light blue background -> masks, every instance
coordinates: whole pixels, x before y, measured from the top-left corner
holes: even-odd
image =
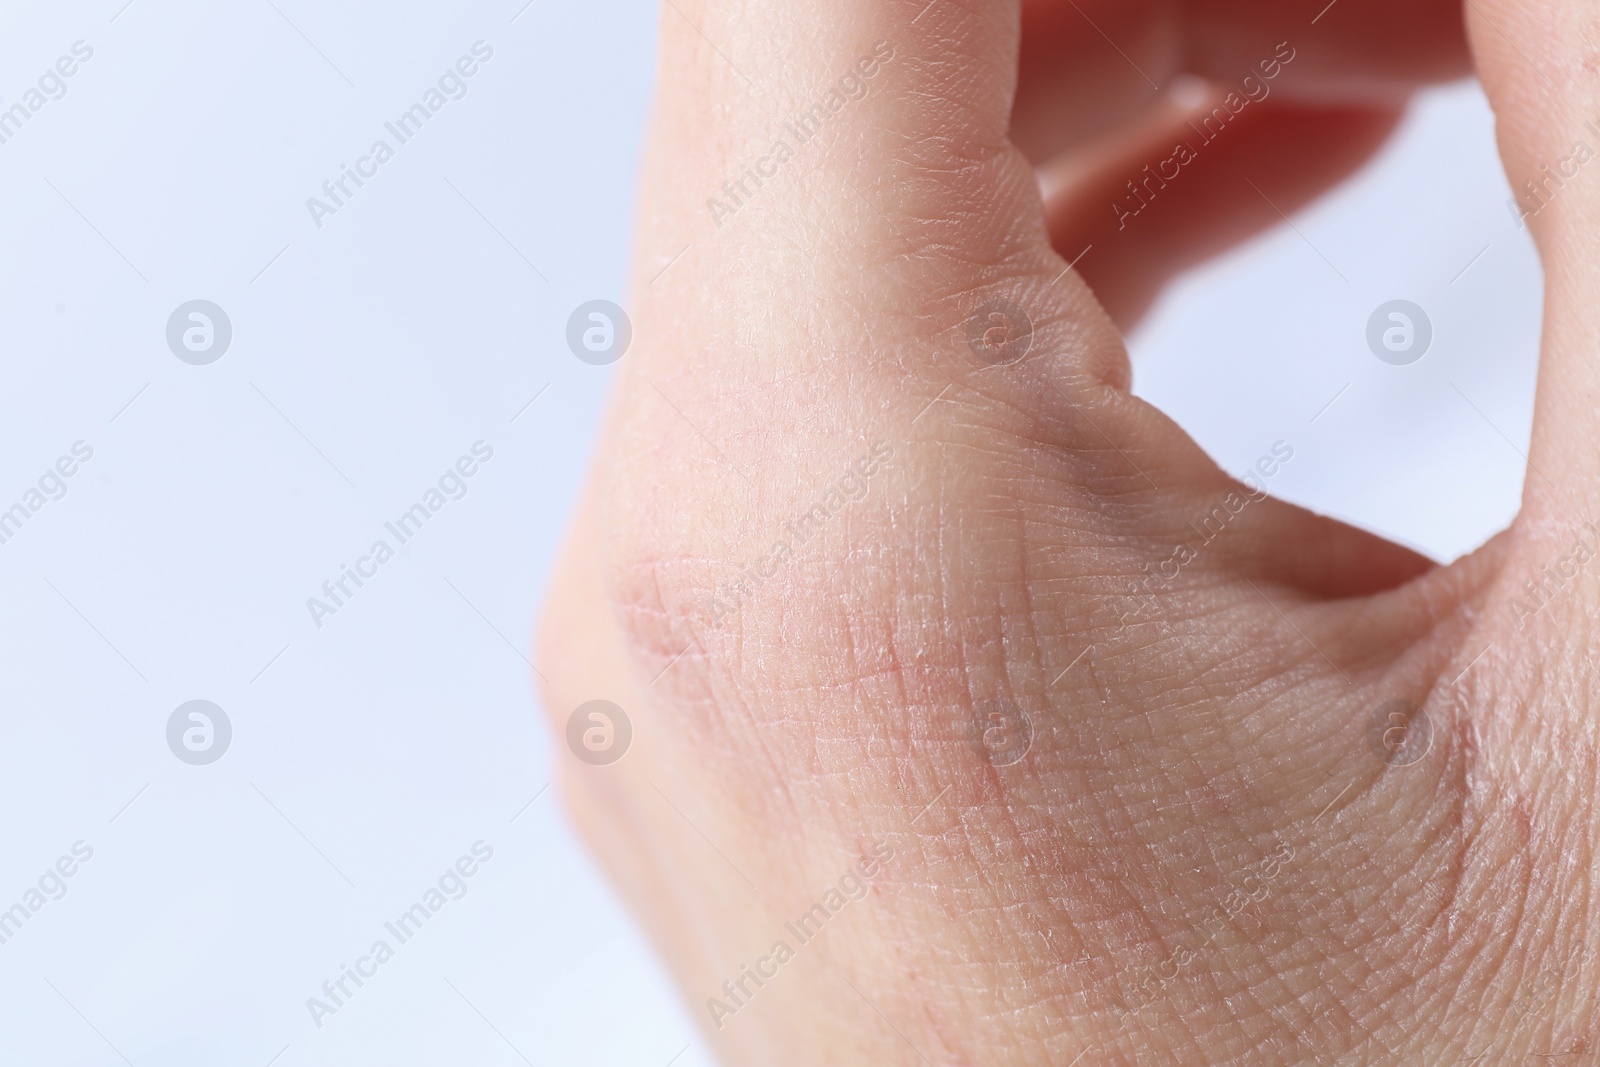
[[[422,4],[167,0],[57,5],[38,0],[0,12],[0,106],[8,106],[80,38],[95,56],[0,154],[0,509],[81,438],[96,451],[69,489],[0,548],[5,741],[0,746],[0,909],[81,838],[95,856],[0,952],[0,1063],[103,1065],[216,1065],[583,1063],[699,1067],[711,1063],[688,1012],[546,792],[553,758],[522,655],[591,446],[610,371],[574,360],[563,339],[571,308],[598,296],[622,301],[636,166],[654,66],[655,10],[643,0]],[[1332,198],[1177,286],[1134,340],[1137,385],[1236,473],[1282,438],[1297,450],[1273,490],[1449,559],[1479,543],[1514,514],[1530,418],[1541,286],[1527,235],[1513,227],[1482,96],[1464,86],[1429,94],[1382,157]],[[480,438],[495,457],[348,605],[316,629],[304,604]],[[314,227],[304,203],[481,38],[495,58],[335,216]],[[480,838],[496,851],[454,901],[319,1030],[304,1005]],[[1383,365],[1364,346],[1367,315],[1396,296],[1427,308],[1436,334],[1427,358],[1409,368]],[[209,768],[183,765],[164,746],[167,715],[194,697],[217,701],[233,719],[233,749]],[[209,368],[181,364],[164,346],[169,312],[200,296],[230,313],[234,347]]]

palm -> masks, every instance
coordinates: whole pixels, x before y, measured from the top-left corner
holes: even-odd
[[[1512,1009],[1532,981],[1550,998],[1582,986],[1582,917],[1565,896],[1584,881],[1560,856],[1594,854],[1583,790],[1560,791],[1539,737],[1583,734],[1549,692],[1551,634],[1588,601],[1578,597],[1520,627],[1497,610],[1508,576],[1567,548],[1566,500],[1543,502],[1544,536],[1523,530],[1446,569],[1229,480],[1161,414],[1130,395],[1120,336],[1165,274],[1269,218],[1242,175],[1296,204],[1364,157],[1394,117],[1372,94],[1459,62],[1460,29],[1432,2],[1387,12],[1433,44],[1385,55],[1360,42],[1375,5],[1346,0],[1345,27],[1306,41],[1264,101],[1151,206],[1136,236],[1108,239],[1107,182],[1188,117],[1148,97],[1186,63],[1212,76],[1282,38],[1277,5],[1194,5],[1185,23],[1166,5],[1029,5],[1020,92],[1011,118],[1012,12],[876,2],[832,17],[780,16],[741,43],[751,54],[778,41],[806,89],[729,82],[732,58],[706,46],[732,26],[716,4],[663,23],[680,75],[666,87],[647,179],[635,346],[544,634],[553,713],[601,696],[629,709],[635,750],[612,768],[574,767],[567,780],[576,811],[665,948],[699,1016],[736,1063],[1065,1063],[1093,1048],[1092,1062],[1380,1062],[1544,1050],[1588,1037]],[[894,32],[901,43],[818,142],[710,227],[704,194],[770,142],[770,120]],[[826,935],[792,928],[875,845],[893,856],[872,876],[872,904],[825,907]],[[1031,163],[1075,151],[1062,186],[1041,209]],[[707,93],[719,100],[717,145],[686,165],[681,146],[703,143]],[[1294,455],[1287,442],[1263,442],[1258,486]],[[1106,36],[1147,43],[1137,57],[1105,51]],[[1325,94],[1357,90],[1364,105],[1331,107]],[[1558,938],[1513,915],[1568,923]],[[1112,124],[1140,135],[1093,140]],[[1219,37],[1226,15],[1249,31]]]

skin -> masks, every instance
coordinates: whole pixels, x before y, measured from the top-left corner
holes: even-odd
[[[1311,26],[1320,2],[1068,0],[676,0],[662,12],[661,84],[641,190],[631,346],[542,629],[539,663],[557,732],[580,703],[602,697],[626,709],[635,735],[623,760],[595,768],[561,752],[566,802],[661,949],[716,1054],[728,1064],[1600,1063],[1593,869],[1597,836],[1596,537],[1582,523],[1599,515],[1600,177],[1582,170],[1530,222],[1548,286],[1539,387],[1523,509],[1511,529],[1449,567],[1268,497],[1251,501],[1163,414],[1131,395],[1122,334],[1169,275],[1279,217],[1358,166],[1384,138],[1411,88],[1477,70],[1488,90],[1512,187],[1566,155],[1600,108],[1600,12],[1576,0],[1471,0],[1465,11],[1431,0],[1342,0]],[[1193,105],[1165,90],[1185,71],[1234,83],[1285,40],[1296,53],[1271,90],[1123,231],[1108,196],[1166,153]],[[996,298],[1025,308],[1034,329],[1025,359],[990,366],[967,344],[969,318]],[[803,145],[781,129],[883,40],[894,56]],[[893,856],[804,944],[786,929],[878,843]],[[893,452],[787,556],[772,547],[879,442]],[[796,152],[737,209],[714,222],[706,201],[786,135]],[[783,940],[795,955],[719,1017],[707,1003]],[[1015,762],[1016,717],[987,718],[1001,700],[1027,713],[1032,742]],[[1566,575],[1535,611],[1523,585],[1549,567]]]

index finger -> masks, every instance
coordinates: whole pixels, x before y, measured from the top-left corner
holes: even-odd
[[[1323,105],[1396,101],[1421,86],[1466,75],[1470,69],[1462,12],[1454,0],[1068,0],[1024,0],[1018,88],[1011,130],[1012,140],[1038,163],[1148,108],[1178,76],[1189,74],[1239,86],[1248,78],[1266,85],[1281,98]]]

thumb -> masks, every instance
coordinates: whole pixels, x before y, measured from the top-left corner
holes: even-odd
[[[767,0],[667,0],[662,12],[662,66],[656,118],[645,168],[643,235],[634,289],[646,303],[662,300],[675,317],[698,299],[772,314],[775,295],[814,305],[821,298],[857,304],[864,288],[877,304],[911,316],[919,333],[964,349],[967,320],[1006,287],[1009,302],[1025,307],[1035,328],[1057,319],[1104,319],[1088,290],[1051,248],[1036,174],[1007,136],[1017,78],[1020,1],[969,4],[948,0],[823,0],[798,6]],[[1101,376],[1115,378],[1122,350],[1106,323],[1110,368]],[[709,275],[728,281],[711,295],[694,284]],[[689,270],[661,272],[681,254]],[[1032,349],[1044,352],[1048,336],[1036,333]]]
[[[1018,0],[983,4],[976,15],[948,0],[826,0],[797,6],[768,0],[666,0],[662,12],[662,59],[655,147],[671,156],[670,173],[712,168],[681,186],[681,201],[717,229],[727,229],[744,214],[802,189],[817,191],[807,180],[824,171],[834,182],[859,178],[866,167],[896,161],[949,164],[952,155],[998,154],[1003,150],[1015,84],[1020,16]]]
[[[1482,80],[1496,115],[1501,154],[1514,195],[1509,205],[1519,224],[1530,228],[1539,249],[1546,278],[1542,352],[1524,501],[1523,533],[1565,530],[1600,515],[1600,451],[1593,446],[1600,428],[1600,187],[1600,82],[1593,43],[1600,39],[1600,9],[1578,0],[1467,0],[1468,25]]]

